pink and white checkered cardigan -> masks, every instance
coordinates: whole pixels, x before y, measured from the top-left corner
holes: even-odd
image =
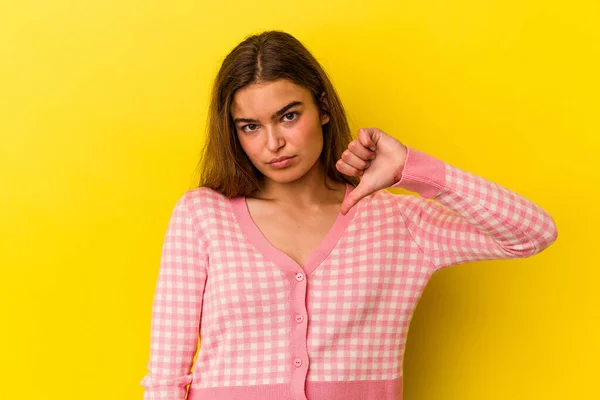
[[[146,400],[180,400],[186,397],[186,386],[190,383],[188,400],[399,400],[402,396],[402,363],[409,324],[418,301],[429,279],[435,271],[447,266],[481,260],[524,258],[541,252],[557,239],[557,229],[552,217],[538,205],[497,184],[409,147],[402,177],[394,186],[417,192],[420,196],[394,194],[381,190],[363,199],[345,216],[339,215],[331,229],[303,266],[269,243],[251,219],[243,197],[229,199],[206,187],[187,191],[176,204],[166,233],[152,312],[150,357],[147,374],[141,382]],[[197,349],[199,334],[201,345],[192,373],[193,358]]]

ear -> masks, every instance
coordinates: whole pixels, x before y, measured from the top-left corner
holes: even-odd
[[[326,124],[330,121],[329,106],[328,101],[327,103],[326,93],[323,91],[320,97],[320,108],[319,106],[321,121],[321,125],[325,125]]]

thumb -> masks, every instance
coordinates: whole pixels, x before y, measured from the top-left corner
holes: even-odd
[[[350,209],[354,206],[363,198],[368,195],[372,192],[365,184],[359,183],[357,187],[351,188],[350,192],[347,194],[342,203],[340,211],[342,215],[346,215]]]

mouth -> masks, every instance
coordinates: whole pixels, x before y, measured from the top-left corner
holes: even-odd
[[[275,158],[270,161],[269,164],[286,160],[286,159],[293,158],[293,156],[280,156],[282,157]]]
[[[275,168],[282,168],[288,166],[292,161],[295,157],[296,156],[292,156],[290,157],[280,157],[273,160],[268,163],[271,166]]]

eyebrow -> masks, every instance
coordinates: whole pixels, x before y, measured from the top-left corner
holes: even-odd
[[[283,115],[290,109],[296,106],[302,105],[304,104],[300,101],[292,101],[274,113],[271,117],[272,121]],[[255,123],[259,122],[259,121],[255,119],[241,118],[237,118],[233,120],[235,124],[242,123]]]

